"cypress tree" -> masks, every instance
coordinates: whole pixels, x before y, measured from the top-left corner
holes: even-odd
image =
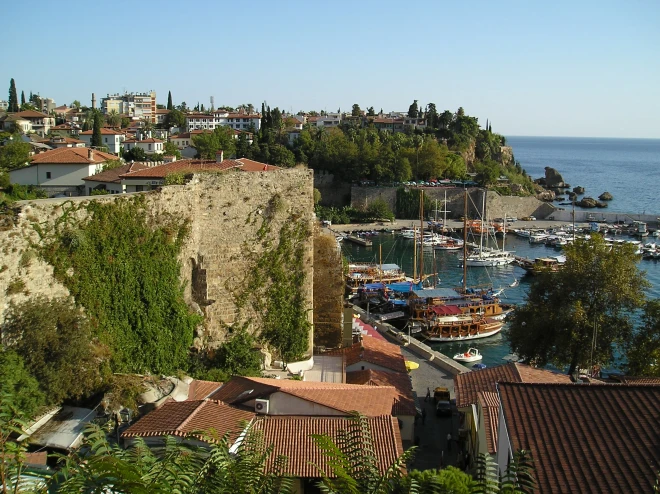
[[[173,108],[171,91],[168,91],[168,95],[167,108],[168,110],[172,110]]]
[[[24,105],[25,105],[26,101],[24,91],[22,91],[21,94],[21,106]]]
[[[15,82],[13,78],[11,78],[9,92],[9,101],[8,112],[18,112],[19,110],[18,100],[16,87]]]
[[[101,125],[101,120],[102,118],[100,112],[95,112],[94,116],[93,131],[91,142],[91,147],[98,147],[102,146]]]

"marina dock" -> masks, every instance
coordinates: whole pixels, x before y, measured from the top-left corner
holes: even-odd
[[[344,237],[344,240],[350,242],[363,246],[368,247],[372,246],[372,241],[368,239],[355,236],[351,235]]]

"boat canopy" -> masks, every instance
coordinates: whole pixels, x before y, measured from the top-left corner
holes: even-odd
[[[448,288],[434,288],[436,289],[420,290],[413,290],[414,296],[421,298],[429,298],[452,299],[458,299],[462,298],[460,294],[456,291],[452,289]]]
[[[365,283],[358,288],[358,293],[375,291],[382,290],[385,288],[385,284],[381,283]]]
[[[380,265],[376,265],[383,271],[399,271],[401,268],[396,264],[382,264]]]
[[[450,305],[448,306],[434,306],[429,308],[436,314],[439,315],[458,315],[462,313],[461,309],[457,306]]]
[[[407,293],[417,289],[421,289],[421,284],[419,283],[415,284],[409,281],[401,282],[387,284],[387,290],[394,292],[399,293]]]

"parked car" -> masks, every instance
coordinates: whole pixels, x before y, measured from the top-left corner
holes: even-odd
[[[451,415],[452,411],[450,393],[448,387],[436,387],[434,391],[434,401],[436,404],[436,416]]]

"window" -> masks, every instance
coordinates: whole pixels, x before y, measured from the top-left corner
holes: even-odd
[[[149,151],[150,150],[152,149],[152,145],[150,143],[148,146]]]
[[[51,172],[46,172],[46,177],[47,179],[51,179]]]
[[[104,139],[105,144],[106,143],[108,142],[108,138],[106,136]]]
[[[142,185],[136,185],[136,192],[140,192],[144,190],[144,186]]]

